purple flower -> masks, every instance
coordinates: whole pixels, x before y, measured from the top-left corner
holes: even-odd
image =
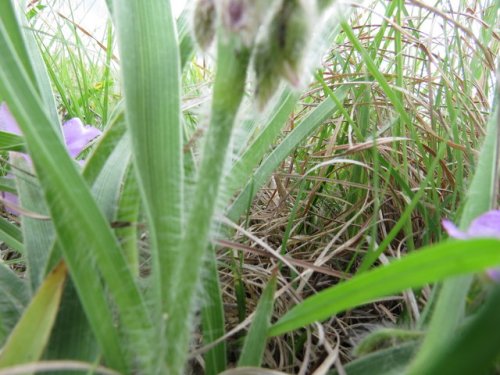
[[[83,151],[90,141],[102,134],[100,130],[91,126],[85,126],[79,118],[73,118],[64,123],[62,129],[66,147],[69,154],[73,159],[75,158]],[[18,135],[22,135],[21,131],[16,121],[8,108],[6,103],[4,102],[0,104],[0,131],[11,133]],[[1,192],[6,204],[13,206],[18,206],[18,198],[13,194],[5,192]],[[20,156],[24,157],[31,166],[31,160],[28,155],[16,152],[11,152],[10,157]],[[8,211],[16,215],[19,213],[10,207],[7,207]],[[12,178],[12,174],[8,174],[6,177]],[[83,163],[83,161],[78,161],[79,165]]]
[[[495,238],[500,239],[500,210],[491,210],[473,220],[472,222],[466,231],[460,231],[450,220],[443,220],[442,223],[443,227],[450,237],[459,239],[478,238],[476,237]],[[486,270],[487,275],[493,280],[500,283],[500,267]]]

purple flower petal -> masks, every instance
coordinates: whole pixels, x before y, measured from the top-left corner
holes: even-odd
[[[467,239],[469,235],[461,231],[450,221],[446,219],[442,221],[442,225],[450,237],[451,237],[459,239]]]
[[[82,122],[79,118],[73,118],[65,123],[63,126],[63,132],[65,140],[66,146],[71,157],[74,158],[79,155],[89,142],[101,134],[101,131],[94,127],[90,126],[84,126]]]
[[[497,283],[500,283],[500,268],[494,268],[486,270],[486,275],[493,281]]]
[[[468,236],[473,237],[487,237],[500,238],[500,210],[492,210],[480,216],[473,221],[470,225],[467,231]]]
[[[19,201],[18,197],[14,194],[9,192],[1,192],[1,196],[3,201],[5,210],[11,214],[16,216],[19,215],[19,212],[13,208],[19,206]]]
[[[459,239],[475,238],[479,237],[500,238],[500,210],[491,210],[473,220],[466,232],[460,231],[450,220],[443,220],[442,223],[443,227],[451,237]],[[486,270],[486,275],[494,282],[500,283],[500,268],[492,268]]]
[[[21,135],[21,132],[19,127],[13,116],[8,108],[6,103],[2,102],[0,105],[0,130],[6,132],[12,133],[14,134]]]

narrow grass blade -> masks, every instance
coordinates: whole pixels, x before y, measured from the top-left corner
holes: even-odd
[[[62,292],[67,273],[67,267],[62,261],[48,276],[44,281],[9,337],[0,355],[0,368],[6,367],[18,364],[37,361],[41,356],[48,340],[59,306]]]
[[[24,148],[24,142],[23,138],[19,136],[14,134],[1,131],[0,132],[0,150],[3,151],[18,151],[22,152],[25,151]]]
[[[211,246],[208,252],[206,262],[206,272],[204,284],[204,303],[201,310],[202,318],[202,324],[204,344],[206,345],[211,343],[223,336],[225,331],[224,308],[219,280],[219,276],[215,249]],[[227,361],[226,348],[225,342],[221,342],[204,355],[205,363],[205,374],[210,375],[216,375],[225,370]]]
[[[418,343],[414,342],[410,342],[397,346],[386,349],[380,350],[348,363],[344,368],[347,374],[352,375],[398,375],[403,373],[405,365],[410,362],[412,356],[416,351],[418,347]],[[333,371],[329,375],[340,375],[337,371]]]
[[[267,341],[264,339],[269,328],[271,318],[274,304],[274,295],[277,283],[276,276],[273,276],[264,290],[260,298],[256,309],[254,318],[247,334],[241,354],[238,363],[238,367],[256,367],[261,366],[263,356]]]
[[[233,194],[244,186],[246,181],[250,178],[253,170],[262,159],[273,143],[279,135],[282,129],[294,107],[299,97],[298,93],[291,92],[289,89],[285,89],[273,107],[269,112],[269,120],[262,130],[255,138],[251,144],[233,166],[228,176],[227,188]]]
[[[26,260],[27,262],[27,273],[29,276],[30,285],[32,292],[36,291],[44,278],[45,274],[46,265],[54,239],[54,229],[50,220],[41,220],[38,218],[33,218],[28,215],[21,215],[21,226],[23,233]],[[10,158],[15,167],[16,181],[18,188],[19,203],[23,209],[41,216],[48,216],[48,211],[43,196],[42,192],[36,178],[31,174],[30,167],[24,158],[20,157]]]
[[[130,268],[136,277],[139,273],[139,251],[137,242],[138,238],[138,224],[140,213],[140,197],[135,172],[132,165],[129,165],[129,168],[124,179],[122,192],[119,199],[118,206],[115,218],[118,226],[115,230],[116,235],[120,243]]]
[[[229,209],[228,216],[231,220],[237,221],[243,213],[252,197],[252,194],[256,192],[266,183],[273,172],[278,166],[299,144],[325,121],[330,116],[338,109],[331,99],[327,99],[311,112],[273,151],[262,163],[254,173],[251,182],[247,184],[235,200]],[[340,88],[334,93],[340,102],[344,99],[347,93],[347,88]]]
[[[22,237],[22,233],[20,229],[16,226],[8,221],[4,218],[0,218],[0,240],[4,242],[11,248],[21,254],[25,254],[25,250]]]
[[[179,16],[177,20],[177,25],[179,44],[179,48],[181,63],[181,71],[185,66],[187,62],[189,62],[193,55],[194,49],[194,43],[191,32],[191,22],[190,18],[191,14],[190,10],[188,8],[189,4],[188,3]]]
[[[3,345],[4,341],[19,319],[25,308],[28,304],[30,295],[28,283],[17,275],[10,269],[6,266],[0,263],[0,285],[2,286],[0,289],[0,345]]]
[[[422,249],[390,264],[356,276],[350,280],[320,292],[302,302],[287,313],[275,324],[270,328],[269,335],[273,336],[288,332],[319,320],[323,320],[347,309],[371,302],[375,299],[410,288],[417,288],[429,283],[439,281],[451,276],[475,272],[500,264],[500,241],[496,240],[477,239],[475,240],[447,242]]]
[[[120,102],[110,116],[109,121],[103,133],[99,138],[98,142],[92,150],[86,160],[82,173],[87,183],[92,186],[104,167],[108,159],[113,152],[115,147],[125,135],[126,131],[123,102]]]

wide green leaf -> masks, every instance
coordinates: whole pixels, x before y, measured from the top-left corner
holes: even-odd
[[[159,0],[140,2],[134,0],[114,1],[113,14],[118,36],[125,100],[125,116],[132,144],[134,168],[148,226],[152,262],[150,294],[154,317],[158,332],[162,332],[165,320],[160,317],[171,314],[172,304],[172,294],[176,288],[173,282],[174,269],[178,267],[178,247],[181,239],[184,207],[183,198],[183,163],[180,94],[180,58],[176,28],[169,1]],[[162,356],[157,354],[156,361]]]
[[[351,279],[336,286],[331,287],[308,298],[293,308],[271,327],[268,335],[275,336],[299,328],[317,321],[323,320],[348,309],[370,302],[393,293],[397,293],[409,288],[415,288],[444,279],[451,276],[481,271],[486,268],[500,264],[500,241],[487,239],[447,242],[422,249],[390,264],[356,276]]]

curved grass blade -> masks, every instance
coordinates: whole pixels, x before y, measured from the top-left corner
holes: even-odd
[[[368,303],[378,298],[402,291],[409,288],[415,288],[453,276],[480,271],[486,268],[500,264],[500,240],[476,239],[464,241],[453,241],[436,245],[422,249],[390,264],[356,276],[348,281],[315,294],[293,308],[271,327],[269,335],[274,336],[279,335],[329,317],[351,308]]]
[[[216,251],[212,245],[208,251],[206,262],[206,272],[204,286],[205,301],[201,310],[202,318],[202,324],[204,344],[210,344],[224,335],[225,331],[224,310],[217,266]],[[205,374],[210,375],[217,375],[226,369],[227,358],[225,340],[211,349],[204,355],[205,363]]]
[[[97,149],[87,161],[84,170],[84,175],[88,181],[93,179],[92,190],[94,197],[109,221],[114,219],[118,206],[118,198],[125,172],[129,165],[130,155],[129,140],[127,136],[121,136],[122,133],[108,131],[98,144]],[[81,302],[78,298],[76,289],[72,282],[66,284],[60,311],[44,358],[53,359],[63,358],[95,363],[100,350],[90,326],[89,320],[85,314]],[[92,172],[85,176],[85,172],[90,170]],[[103,334],[97,330],[98,337]],[[120,126],[124,130],[124,123]],[[102,155],[97,152],[101,151]],[[97,176],[93,177],[98,172]]]
[[[62,292],[67,273],[67,267],[62,261],[46,278],[28,306],[14,329],[8,339],[0,354],[0,368],[8,367],[13,365],[37,361],[41,356],[46,345],[58,310]]]
[[[282,128],[296,104],[300,94],[292,92],[290,89],[284,89],[280,97],[276,102],[276,104],[269,112],[269,120],[264,128],[256,137],[251,144],[233,166],[227,178],[228,179],[227,186],[231,194],[242,188],[251,176],[253,170],[258,164],[281,132]]]
[[[266,342],[265,338],[269,327],[274,305],[274,296],[277,282],[275,274],[273,276],[264,290],[259,300],[256,310],[255,315],[245,340],[241,355],[238,363],[238,367],[256,367],[260,366],[263,358]]]

